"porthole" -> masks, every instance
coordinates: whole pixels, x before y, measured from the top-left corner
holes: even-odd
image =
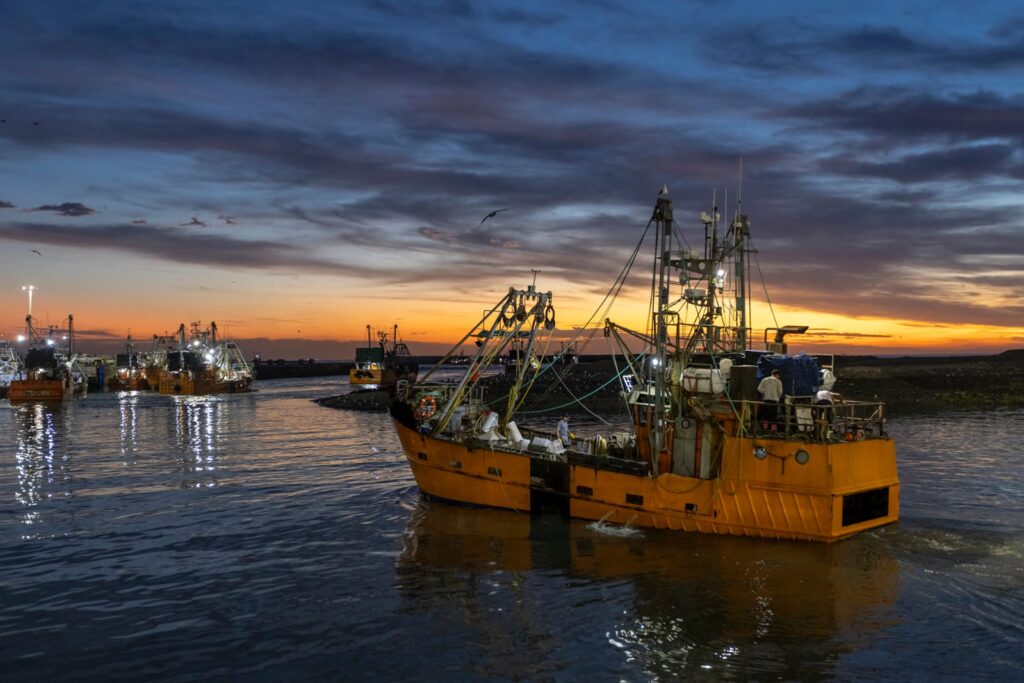
[[[796,451],[794,457],[797,463],[802,465],[806,464],[809,460],[809,453],[805,450],[801,449],[801,450]]]
[[[754,453],[755,457],[759,460],[763,460],[767,457],[768,451],[762,446],[758,446],[754,448]]]

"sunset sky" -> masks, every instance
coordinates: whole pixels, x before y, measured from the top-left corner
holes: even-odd
[[[43,325],[71,314],[88,339],[150,338],[193,320],[214,320],[251,354],[349,359],[366,326],[398,326],[414,353],[435,353],[456,340],[512,285],[525,286],[538,268],[538,287],[554,292],[560,331],[583,325],[619,271],[647,222],[659,187],[667,183],[683,230],[695,239],[715,188],[734,199],[743,158],[743,208],[751,217],[758,258],[778,323],[813,327],[798,348],[855,353],[985,353],[1024,347],[1024,11],[1012,2],[863,2],[829,6],[819,2],[417,2],[4,2],[0,4],[0,334],[19,334],[28,303],[21,286],[35,284],[34,315]],[[614,311],[616,320],[642,328],[648,294],[639,286]],[[758,282],[755,329],[774,325]]]

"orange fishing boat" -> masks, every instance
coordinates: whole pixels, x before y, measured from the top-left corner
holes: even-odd
[[[66,345],[58,344],[56,329],[52,326],[44,339],[35,330],[31,313],[26,318],[27,339],[30,345],[25,358],[23,376],[11,381],[8,390],[8,399],[12,402],[61,401],[70,396],[85,394],[87,389],[86,376],[77,368],[74,347],[73,316],[69,315],[67,333],[59,341],[66,341]]]
[[[214,321],[204,330],[199,322],[192,322],[190,336],[186,339],[185,326],[181,324],[178,331],[178,348],[166,352],[166,366],[159,374],[159,393],[171,395],[205,395],[229,393],[241,393],[250,391],[254,375],[252,369],[235,342],[227,340],[218,340],[218,330]]]
[[[763,348],[754,350],[747,322],[750,288],[748,280],[749,220],[738,211],[724,231],[717,210],[702,214],[704,252],[677,244],[672,203],[663,187],[644,236],[654,227],[653,292],[649,332],[631,330],[606,319],[602,331],[623,359],[618,373],[629,429],[583,439],[519,428],[513,419],[532,385],[543,372],[569,372],[573,366],[547,358],[542,351],[556,325],[552,293],[511,288],[466,337],[478,337],[478,351],[458,385],[428,383],[432,370],[420,384],[403,386],[390,410],[405,456],[421,491],[441,499],[532,512],[552,507],[572,517],[617,524],[709,533],[829,542],[896,521],[900,513],[895,444],[886,431],[883,404],[848,400],[836,405],[818,405],[817,394],[835,380],[830,368],[815,357],[789,354],[786,336],[807,331],[803,326],[766,329]],[[479,377],[514,340],[522,344],[523,359],[499,414],[485,404]],[[778,404],[760,400],[756,387],[777,369],[786,395]],[[608,294],[613,301],[628,276],[644,238]],[[642,341],[643,352],[631,351],[623,335]]]
[[[135,351],[130,333],[126,341],[124,352],[115,355],[115,370],[113,375],[107,379],[107,388],[112,391],[143,391],[150,390],[151,386],[147,376],[144,360],[141,354]]]

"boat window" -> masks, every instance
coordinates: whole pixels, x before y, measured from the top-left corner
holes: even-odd
[[[626,494],[625,498],[627,504],[638,505],[643,505],[644,500],[643,496],[638,495],[634,494]]]

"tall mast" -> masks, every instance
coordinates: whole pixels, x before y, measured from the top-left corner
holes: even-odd
[[[749,296],[749,283],[747,279],[747,270],[746,257],[750,226],[748,218],[742,212],[743,160],[740,156],[739,163],[739,176],[738,181],[739,187],[733,228],[734,242],[736,289],[736,307],[739,317],[737,335],[737,350],[743,351],[747,349],[749,340],[747,335]]]
[[[747,217],[739,212],[739,207],[733,224],[735,264],[736,292],[736,308],[738,315],[738,325],[736,343],[736,350],[743,351],[748,347],[747,323],[747,293],[748,285],[746,275],[746,264],[747,242],[749,234],[749,221]]]
[[[673,214],[672,203],[668,196],[667,186],[663,186],[657,200],[653,218],[658,224],[658,235],[660,239],[660,250],[658,256],[658,289],[653,322],[655,333],[654,337],[655,345],[653,358],[655,390],[654,422],[652,426],[652,456],[656,458],[664,448],[664,412],[667,390],[666,348],[668,340],[666,312],[669,302],[669,291]]]
[[[719,213],[717,205],[717,189],[713,193],[712,219],[710,240],[707,249],[707,257],[709,261],[708,284],[708,292],[706,322],[705,351],[714,352],[717,339],[716,326],[716,312],[717,308],[716,285],[718,281],[719,248],[717,236],[717,231],[719,219]]]

